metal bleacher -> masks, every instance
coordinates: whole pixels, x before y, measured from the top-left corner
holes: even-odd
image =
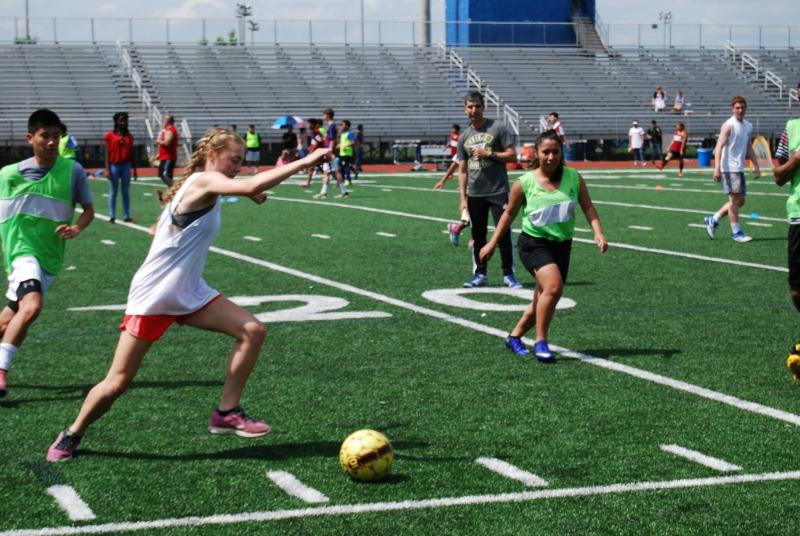
[[[263,132],[275,118],[286,114],[304,117],[321,117],[322,108],[334,107],[337,119],[349,119],[353,124],[364,123],[370,137],[442,137],[452,122],[463,119],[459,93],[440,75],[430,60],[430,49],[417,47],[285,45],[237,47],[177,46],[131,46],[132,56],[138,58],[137,70],[152,79],[160,109],[188,120],[194,132],[201,132],[214,125],[234,123],[241,126],[253,123]]]
[[[50,108],[56,111],[69,128],[70,132],[80,140],[97,139],[113,126],[112,115],[121,110],[129,111],[132,115],[131,127],[135,137],[144,135],[144,123],[136,120],[141,114],[136,96],[129,88],[129,83],[115,72],[115,60],[101,47],[93,45],[7,45],[0,47],[0,70],[3,74],[3,86],[0,92],[0,138],[6,143],[20,143],[24,141],[28,115],[37,108]]]
[[[692,49],[673,50],[639,48],[589,52],[580,48],[489,48],[471,47],[456,50],[463,59],[493,90],[518,111],[523,122],[535,132],[541,116],[556,110],[572,139],[624,138],[633,119],[646,126],[654,118],[667,127],[682,120],[693,137],[712,137],[730,114],[730,97],[743,94],[748,100],[748,118],[754,125],[757,132],[768,135],[780,131],[790,113],[786,102],[743,74],[725,58],[722,50]],[[668,91],[667,109],[659,113],[653,111],[651,99],[657,85]],[[691,103],[688,115],[671,113],[673,98],[678,89],[683,91],[686,102]]]
[[[417,46],[289,45],[222,46],[126,44],[132,62],[157,109],[187,120],[195,136],[214,125],[255,125],[269,139],[277,140],[280,133],[267,128],[281,114],[320,118],[323,107],[335,108],[337,118],[365,124],[368,139],[413,138],[439,141],[454,123],[466,123],[461,100],[468,87],[434,47]],[[517,110],[522,118],[521,141],[527,141],[538,129],[540,116],[558,111],[571,139],[624,138],[633,118],[646,125],[654,117],[667,129],[677,120],[685,121],[692,137],[710,137],[729,114],[730,97],[740,93],[749,101],[748,117],[760,134],[778,133],[792,112],[787,102],[730,60],[722,49],[617,49],[589,51],[576,47],[544,48],[467,48],[456,49],[459,55],[502,100]],[[123,109],[132,115],[131,126],[136,138],[145,139],[144,112],[140,97],[122,68],[117,46],[93,44],[73,45],[41,44],[33,45],[0,45],[0,71],[4,72],[0,103],[0,138],[5,143],[23,143],[27,117],[34,108],[49,107],[58,112],[78,140],[98,143],[103,133],[112,127],[112,114]],[[784,77],[791,86],[800,79],[799,52],[790,49],[752,51],[765,66]],[[668,90],[667,111],[655,115],[649,101],[657,85]],[[680,89],[691,106],[692,115],[669,113],[674,93]]]

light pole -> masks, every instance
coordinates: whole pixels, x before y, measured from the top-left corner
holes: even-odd
[[[363,48],[365,44],[364,27],[364,0],[360,0],[360,14],[361,36],[361,42]]]
[[[251,34],[251,46],[255,45],[254,44],[254,33],[259,30],[259,24],[256,22],[252,20],[247,20]]]
[[[245,21],[247,17],[252,15],[252,6],[249,4],[244,4],[236,3],[236,15],[239,20],[239,44],[244,45],[246,37],[245,36]]]
[[[666,36],[668,28],[669,27],[670,40],[669,44],[671,49],[671,25],[673,17],[671,11],[666,10],[659,12],[658,19],[663,25],[663,36],[662,40],[664,49],[667,47],[667,41]]]
[[[29,21],[29,4],[28,0],[25,0],[25,15],[26,31],[26,35],[25,40],[26,44],[30,44],[31,40],[30,36]]]

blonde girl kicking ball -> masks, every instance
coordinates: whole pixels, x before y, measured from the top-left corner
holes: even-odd
[[[200,140],[181,181],[174,185],[164,198],[165,207],[160,217],[149,253],[134,277],[130,287],[126,310],[116,351],[106,377],[90,390],[74,422],[62,431],[48,450],[46,459],[51,462],[63,461],[71,458],[88,427],[107,412],[133,380],[148,350],[174,322],[229,335],[234,341],[227,368],[227,374],[219,404],[210,414],[209,431],[216,434],[234,434],[244,437],[260,437],[270,432],[270,426],[247,415],[239,404],[247,380],[255,364],[266,336],[265,327],[252,314],[227,299],[206,284],[202,275],[208,252],[220,228],[221,218],[220,200],[222,196],[249,196],[256,204],[266,201],[265,192],[304,168],[314,165],[330,154],[330,149],[319,149],[307,157],[245,179],[234,180],[244,160],[243,140],[232,130],[217,128],[211,130]]]
[[[485,262],[492,256],[498,240],[511,226],[519,210],[523,210],[522,232],[518,244],[519,255],[523,265],[536,279],[536,288],[533,299],[506,340],[506,346],[520,356],[528,356],[530,352],[521,339],[534,325],[536,329],[534,352],[537,360],[547,363],[555,361],[547,341],[550,324],[567,278],[575,223],[575,208],[579,204],[594,232],[594,239],[602,253],[607,251],[608,243],[603,231],[598,214],[592,202],[584,181],[577,171],[563,165],[561,137],[553,130],[548,130],[538,137],[535,150],[539,166],[522,176],[512,187],[508,206],[502,215],[490,240],[480,251],[480,259]]]

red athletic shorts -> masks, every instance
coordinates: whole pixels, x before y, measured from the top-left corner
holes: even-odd
[[[180,315],[125,315],[119,326],[119,330],[126,331],[136,338],[153,342],[157,341],[167,330],[175,322],[182,325],[190,318],[206,308],[212,303],[221,297],[220,293],[198,310],[188,314]]]

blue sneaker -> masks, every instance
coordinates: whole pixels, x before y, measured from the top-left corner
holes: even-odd
[[[506,287],[513,288],[521,288],[524,286],[512,275],[507,275],[503,277],[503,282]]]
[[[516,355],[522,357],[526,357],[530,355],[530,351],[523,342],[520,337],[515,337],[510,335],[505,339],[505,344],[507,348],[513,350]]]
[[[484,287],[488,286],[488,277],[483,274],[475,274],[469,281],[463,284],[463,287],[467,288],[471,288]]]
[[[535,356],[537,360],[543,363],[551,363],[555,361],[554,354],[550,351],[549,346],[546,340],[541,340],[535,343],[534,350]]]
[[[708,216],[704,218],[706,226],[707,233],[711,239],[714,239],[716,229],[720,222],[715,221],[712,216]]]

